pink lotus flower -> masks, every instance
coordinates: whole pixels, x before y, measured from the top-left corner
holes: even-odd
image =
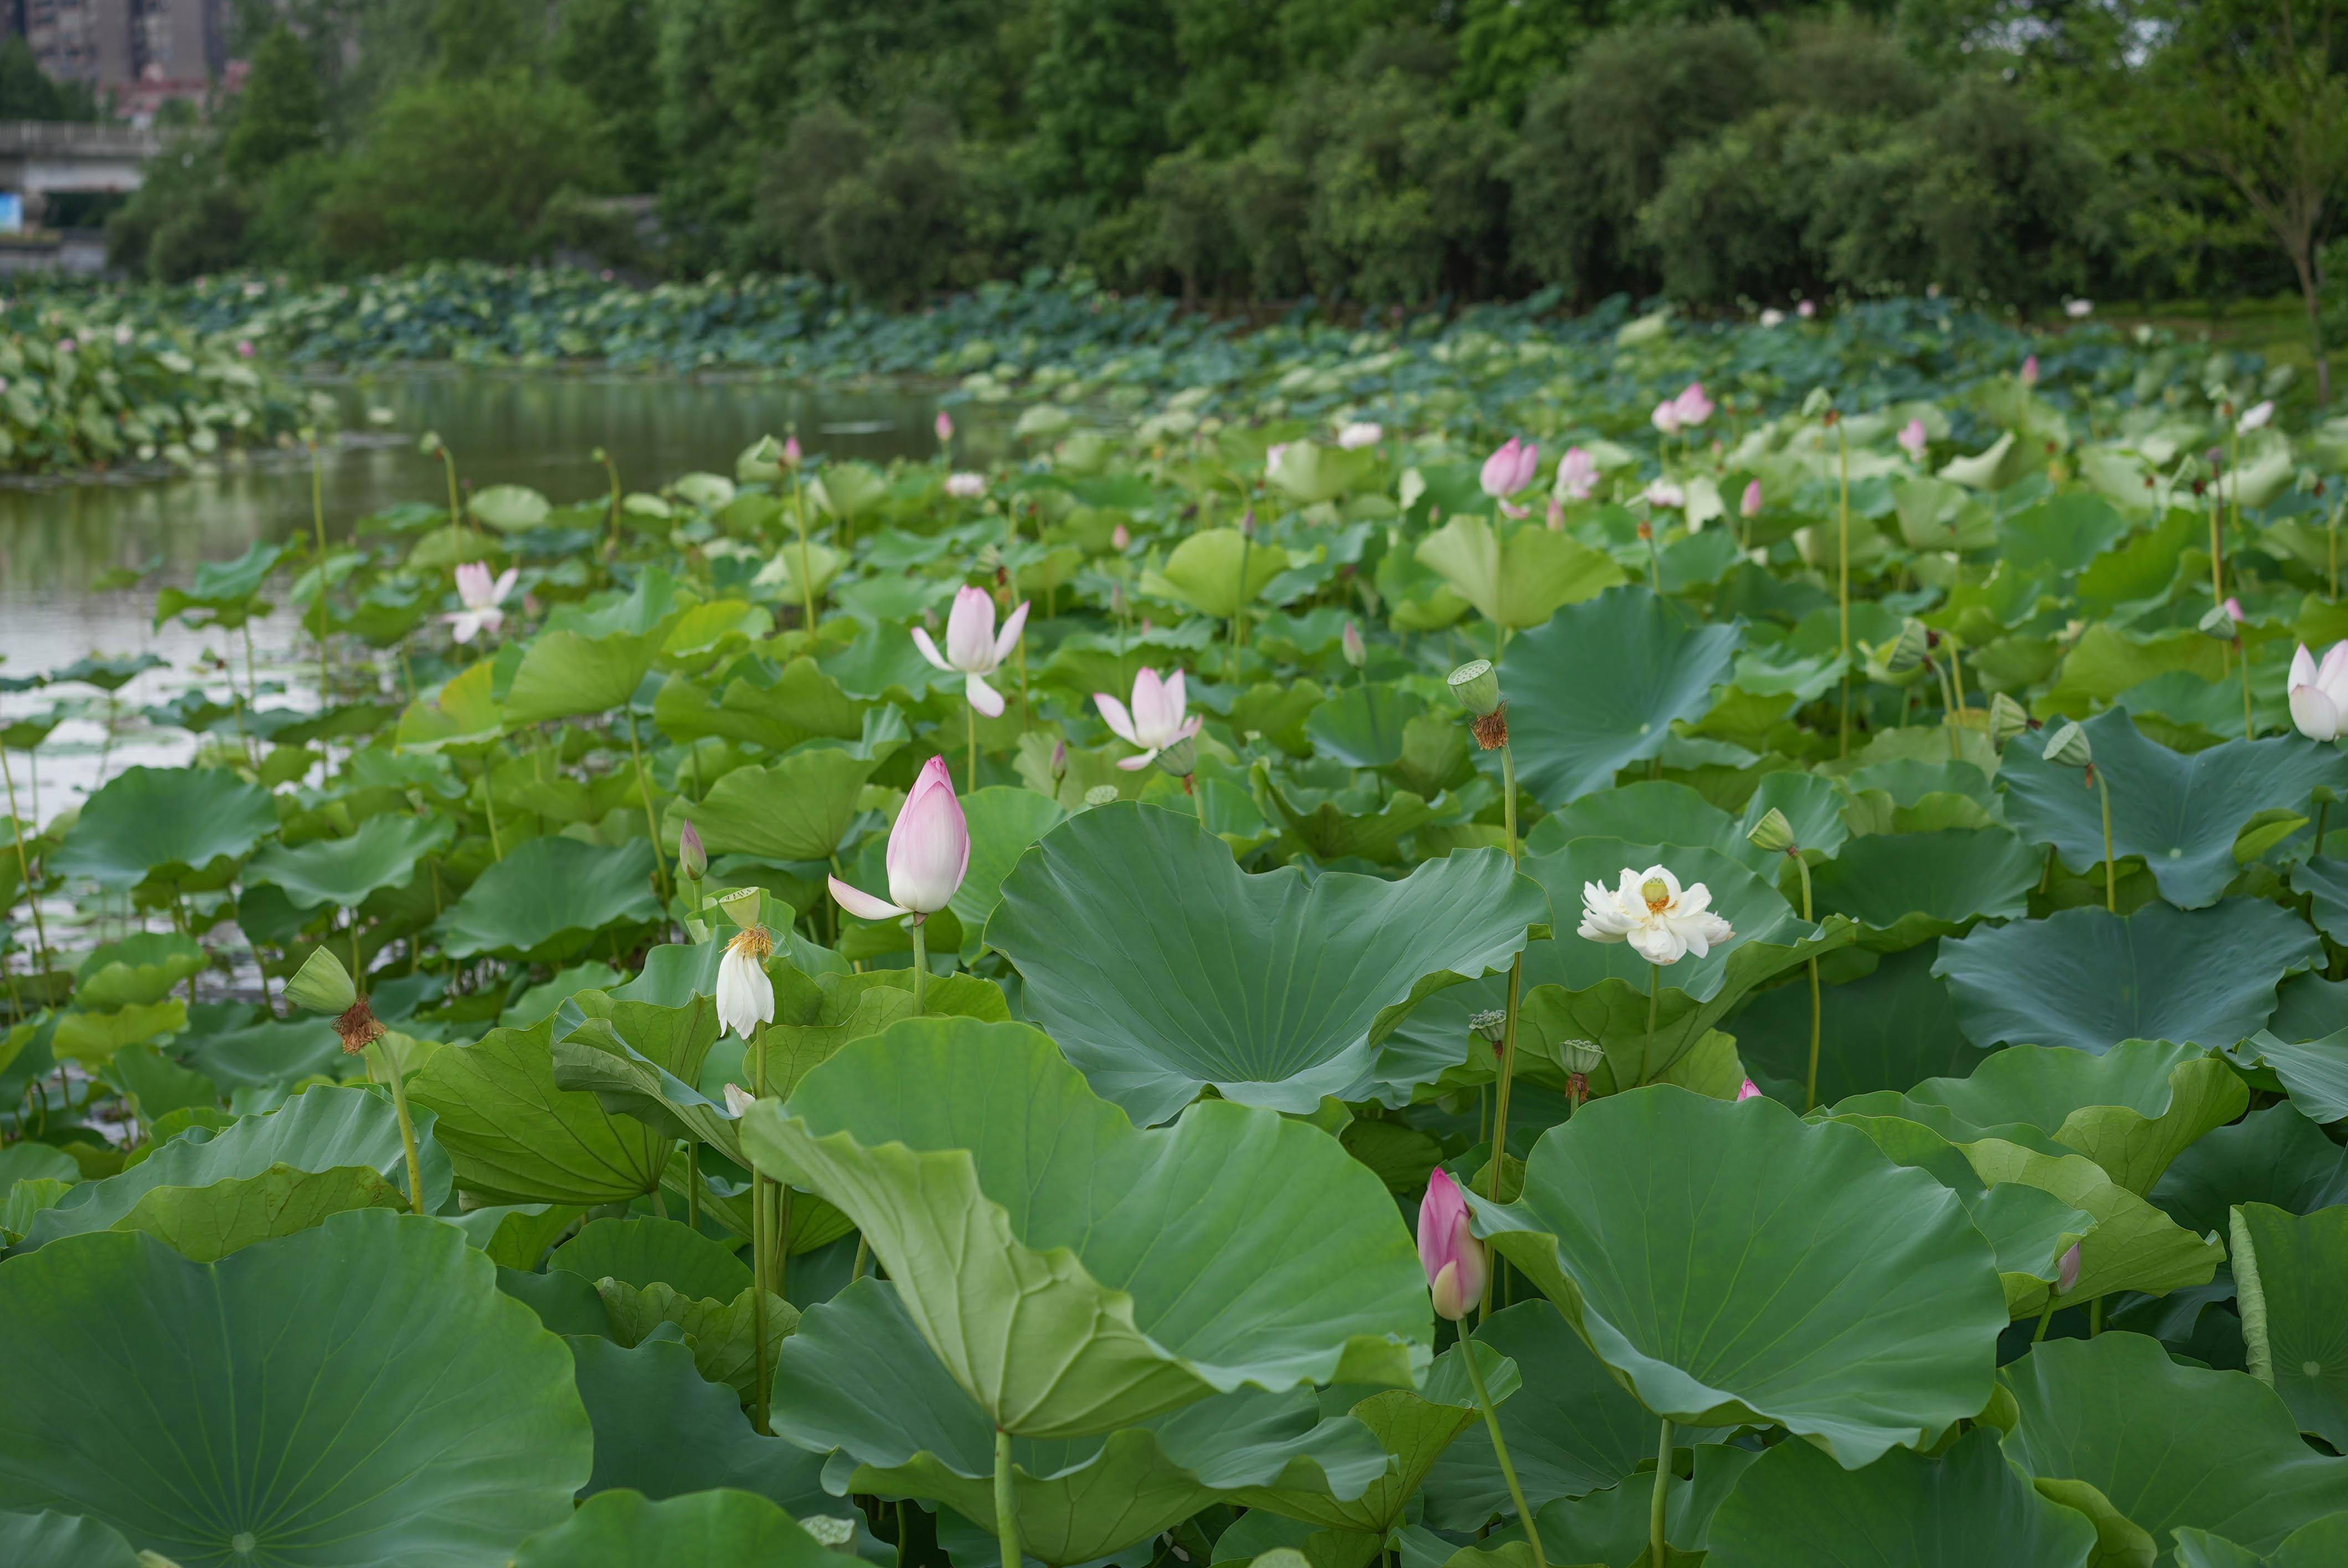
[[[944,483],[945,493],[951,497],[963,499],[975,499],[983,497],[987,489],[983,477],[976,473],[964,471],[951,474]]]
[[[1797,303],[1797,315],[1805,321],[1816,317],[1818,308],[1814,301],[1804,299]]]
[[[1531,484],[1538,469],[1539,446],[1512,436],[1487,458],[1480,474],[1480,484],[1484,493],[1495,499],[1505,515],[1521,518],[1529,509],[1513,504],[1508,499]]]
[[[1124,523],[1120,522],[1115,526],[1112,532],[1111,540],[1114,548],[1121,553],[1129,548],[1132,541],[1129,530]]]
[[[484,630],[493,634],[502,626],[503,613],[499,607],[515,587],[519,569],[510,567],[493,579],[486,563],[468,562],[455,567],[456,588],[462,608],[459,611],[444,613],[441,618],[452,626],[452,636],[458,644],[469,643]]]
[[[1553,496],[1562,500],[1578,501],[1588,499],[1599,482],[1600,473],[1594,457],[1583,448],[1573,446],[1568,448],[1558,463]]]
[[[2271,422],[2275,412],[2275,405],[2271,399],[2254,405],[2243,415],[2238,425],[2238,433],[2248,434],[2263,427]]]
[[[995,626],[995,606],[992,596],[982,589],[966,585],[958,591],[949,616],[945,653],[942,658],[926,629],[915,626],[911,633],[918,651],[936,669],[965,674],[964,696],[973,709],[992,718],[1004,713],[1005,700],[983,679],[1007,660],[1017,644],[1030,607],[1025,600],[1014,609],[998,634]]]
[[[794,434],[787,436],[781,451],[781,461],[786,466],[796,467],[803,461],[803,452]]]
[[[1679,433],[1680,416],[1676,400],[1667,398],[1656,405],[1651,415],[1651,423],[1663,436],[1670,437]]]
[[[1419,1213],[1416,1236],[1418,1251],[1437,1314],[1453,1322],[1462,1321],[1480,1302],[1489,1273],[1485,1246],[1470,1232],[1468,1206],[1456,1181],[1439,1166],[1432,1172]]]
[[[2040,380],[2040,365],[2034,353],[2024,358],[2020,372],[2020,380],[2025,388],[2034,387]]]
[[[1375,422],[1355,421],[1341,426],[1336,438],[1338,446],[1342,449],[1351,450],[1374,446],[1383,437],[1383,427]]]
[[[936,436],[942,446],[952,442],[954,432],[954,425],[949,414],[942,408],[936,415],[933,426]]]
[[[1161,681],[1154,668],[1143,667],[1136,676],[1130,708],[1110,694],[1097,692],[1093,698],[1106,723],[1120,739],[1143,749],[1141,754],[1119,760],[1117,767],[1135,772],[1149,765],[1161,751],[1198,733],[1204,721],[1200,717],[1186,717],[1187,702],[1184,673],[1178,669]]]
[[[250,339],[239,340],[236,345],[236,351],[240,357],[246,359],[254,358],[256,352],[255,346]]]
[[[76,352],[77,346],[76,340],[70,337],[67,337],[60,340],[57,346],[57,352],[63,354],[70,354]]]
[[[1751,1079],[1747,1078],[1743,1081],[1742,1085],[1735,1098],[1738,1102],[1756,1098],[1761,1097],[1762,1092]]]
[[[1715,405],[1705,392],[1701,381],[1692,383],[1678,395],[1673,404],[1679,425],[1683,428],[1704,425],[1715,411]]]
[[[2223,603],[2230,620],[2239,626],[2247,620],[2246,612],[2238,598],[2230,596]]]
[[[1740,516],[1748,520],[1758,517],[1764,508],[1764,492],[1759,480],[1756,478],[1749,481],[1743,493],[1740,501]]]
[[[1929,432],[1921,418],[1911,418],[1899,433],[1896,438],[1898,444],[1908,455],[1911,460],[1921,464],[1924,460],[1929,443]]]
[[[2348,723],[2348,640],[2335,643],[2326,653],[2319,665],[2303,644],[2297,648],[2288,678],[2288,701],[2295,727],[2306,737],[2321,742],[2336,741]]]
[[[861,919],[879,920],[911,915],[917,923],[947,906],[961,885],[967,869],[971,842],[964,815],[952,785],[945,758],[932,756],[918,776],[891,830],[885,857],[891,897],[886,901],[847,884],[835,875],[828,879],[829,890],[841,907]]]

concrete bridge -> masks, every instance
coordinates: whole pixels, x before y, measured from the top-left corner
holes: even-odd
[[[128,193],[141,185],[146,163],[160,152],[163,138],[151,128],[64,122],[19,120],[0,122],[0,192],[15,192],[22,196],[24,221],[28,225],[39,223],[48,195],[60,192]]]

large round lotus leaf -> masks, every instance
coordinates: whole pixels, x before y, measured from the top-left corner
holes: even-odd
[[[1862,927],[1859,945],[1882,951],[1900,951],[1932,938],[1967,930],[1981,918],[2014,918],[2027,914],[2027,896],[2044,874],[2043,858],[2003,827],[1856,836],[1812,874],[1816,911],[1849,916]]]
[[[2142,1040],[2122,1041],[2100,1055],[2066,1048],[2016,1046],[1992,1054],[1968,1078],[1929,1079],[1899,1098],[1877,1095],[1837,1105],[1836,1111],[1906,1116],[1933,1126],[1956,1142],[2010,1135],[2013,1128],[2026,1128],[2096,1161],[2122,1185],[2141,1195],[2148,1193],[2177,1155],[2204,1134],[2233,1120],[2248,1105],[2248,1090],[2225,1061],[2192,1046]]]
[[[2263,1030],[2228,1050],[2228,1055],[2246,1068],[2263,1067],[2272,1072],[2289,1092],[2293,1102],[2311,1118],[2328,1124],[2348,1118],[2348,1028],[2306,1041],[2287,1041]]]
[[[591,1280],[613,1278],[640,1289],[656,1283],[665,1284],[690,1297],[730,1301],[751,1285],[750,1268],[726,1245],[678,1222],[649,1217],[596,1219],[554,1250],[547,1266],[574,1273]]]
[[[1704,625],[1640,585],[1612,588],[1594,599],[1571,606],[1511,641],[1501,661],[1500,671],[1519,784],[1552,809],[1612,782],[1617,770],[1659,754],[1675,721],[1699,719],[1711,708],[1713,688],[1728,679],[1743,636],[1740,624]]]
[[[1957,1025],[1947,988],[1932,972],[1936,952],[1929,947],[1885,956],[1871,971],[1856,979],[1821,988],[1821,1049],[1818,1080],[1818,1102],[1831,1103],[1847,1096],[1879,1091],[1902,1091],[1931,1077],[1964,1077],[1985,1057]],[[1766,1092],[1799,1110],[1807,1084],[1810,1001],[1806,984],[1782,985],[1759,993],[1728,1023],[1748,1075]]]
[[[605,927],[621,921],[636,926],[657,918],[661,908],[652,885],[655,854],[650,842],[640,838],[609,848],[555,835],[529,841],[482,873],[446,917],[445,951],[453,958],[494,955],[532,961],[559,962],[584,953]]]
[[[1346,1417],[1324,1420],[1312,1391],[1242,1389],[1204,1399],[1104,1437],[1013,1440],[1014,1492],[1026,1554],[1051,1564],[1090,1563],[1150,1538],[1237,1488],[1277,1484],[1357,1498],[1386,1471],[1386,1456],[1366,1428]],[[776,1431],[808,1448],[836,1454],[828,1473],[845,1491],[940,1501],[978,1524],[993,1526],[994,1427],[933,1355],[890,1284],[867,1277],[808,1313],[779,1355],[773,1405]]]
[[[1567,1038],[1593,1041],[1606,1052],[1606,1066],[1591,1078],[1598,1092],[1663,1080],[1754,987],[1817,956],[1850,943],[1857,927],[1838,917],[1815,925],[1803,921],[1777,892],[1737,862],[1712,849],[1581,836],[1548,854],[1526,857],[1521,868],[1548,893],[1556,926],[1555,939],[1528,948],[1523,965],[1524,1016],[1519,1042],[1545,1051]],[[1735,938],[1698,958],[1689,955],[1662,972],[1651,1032],[1649,989],[1658,978],[1630,944],[1583,939],[1577,932],[1585,883],[1616,886],[1625,867],[1638,872],[1661,863],[1687,886],[1701,882],[1711,895],[1710,908],[1732,923]]]
[[[1581,1498],[1555,1500],[1536,1511],[1544,1550],[1554,1560],[1581,1563],[1643,1564],[1650,1538],[1653,1480],[1652,1465],[1647,1471]],[[1702,1563],[1714,1515],[1759,1455],[1749,1450],[1721,1443],[1699,1443],[1689,1449],[1674,1449],[1674,1477],[1666,1499],[1666,1538],[1674,1568]]]
[[[1139,587],[1143,595],[1179,602],[1210,618],[1230,619],[1289,566],[1285,550],[1251,540],[1238,528],[1217,527],[1189,535],[1167,557],[1161,569],[1146,569]]]
[[[2208,1284],[2224,1255],[2220,1245],[2178,1226],[2145,1199],[2126,1189],[2086,1156],[2045,1152],[2003,1139],[1990,1138],[1958,1146],[1978,1176],[1995,1191],[2003,1184],[2037,1187],[2091,1217],[2096,1225],[2082,1244],[2082,1267],[2072,1290],[2059,1297],[2058,1306],[2075,1305],[2124,1289],[2156,1294]],[[2009,1296],[2016,1315],[2034,1315],[2042,1309],[2051,1286],[2031,1286]],[[2006,1273],[2008,1286],[2019,1285],[2024,1270]]]
[[[129,889],[153,876],[167,882],[183,881],[222,860],[242,856],[278,823],[272,794],[226,769],[164,769],[136,767],[124,771],[88,798],[58,849],[48,857],[51,872],[88,878],[109,889]]]
[[[2189,1368],[2172,1360],[2157,1340],[2108,1330],[2091,1339],[2048,1340],[1999,1373],[2019,1407],[2019,1421],[2007,1440],[2008,1453],[2038,1479],[2085,1481],[2157,1544],[2160,1563],[2169,1562],[2170,1530],[2181,1525],[2205,1530],[2259,1552],[2272,1550],[2291,1532],[2313,1520],[2348,1508],[2348,1460],[2320,1455],[2302,1440],[2293,1416],[2273,1391],[2245,1373]]]
[[[1228,846],[1189,817],[1152,806],[1121,804],[1083,812],[1040,840],[1007,877],[985,941],[1010,958],[1025,981],[1025,1006],[1102,1093],[1144,1124],[1165,1120],[1210,1086],[1225,1099],[1292,1112],[1312,1111],[1323,1096],[1364,1097],[1376,1041],[1422,997],[1446,985],[1505,967],[1548,913],[1547,901],[1499,850],[1465,850],[1423,865],[1397,882],[1346,873],[1241,872]]]
[[[753,1492],[799,1516],[835,1511],[819,1481],[821,1460],[805,1449],[754,1430],[734,1389],[705,1379],[690,1349],[673,1327],[628,1349],[596,1335],[569,1337],[578,1389],[594,1429],[594,1466],[582,1496],[623,1488],[657,1499],[723,1487]]]
[[[322,905],[353,908],[378,888],[407,886],[420,859],[448,843],[454,825],[446,817],[397,815],[386,813],[366,818],[349,837],[314,839],[296,847],[274,845],[256,855],[244,869],[243,881],[282,887],[295,908],[311,909]]]
[[[743,1116],[740,1142],[761,1170],[818,1193],[850,1216],[902,1293],[907,1310],[954,1378],[1003,1429],[1028,1437],[1078,1437],[1131,1425],[1214,1393],[1339,1380],[1407,1385],[1425,1363],[1431,1321],[1424,1276],[1394,1201],[1376,1176],[1318,1128],[1221,1100],[1193,1106],[1172,1128],[1140,1132],[1117,1107],[1097,1098],[1045,1034],[1025,1025],[917,1018],[848,1045],[805,1077],[787,1104],[762,1100]]]
[[[767,767],[739,767],[721,776],[701,801],[680,803],[676,814],[694,823],[709,855],[740,853],[785,861],[824,861],[832,856],[857,815],[858,798],[876,764],[841,747],[819,747],[789,755]]]
[[[2152,1191],[2151,1200],[2189,1231],[2226,1233],[2231,1205],[2258,1202],[2303,1215],[2334,1204],[2348,1204],[2348,1151],[2336,1144],[2288,1101],[2250,1112],[2238,1123],[2215,1130],[2181,1153]]]
[[[1530,1506],[1537,1512],[1553,1499],[1579,1497],[1621,1482],[1654,1456],[1657,1421],[1591,1351],[1550,1303],[1533,1299],[1498,1311],[1475,1330],[1475,1338],[1516,1363],[1521,1387],[1498,1409],[1503,1437]],[[1437,1460],[1424,1485],[1427,1523],[1441,1530],[1475,1531],[1515,1510],[1488,1432],[1480,1420],[1468,1429]],[[1706,1434],[1689,1432],[1693,1443]]]
[[[522,533],[543,525],[551,511],[551,504],[541,493],[520,485],[499,484],[480,489],[470,497],[469,510],[476,518],[504,533]]]
[[[1562,606],[1577,602],[1627,581],[1622,569],[1606,554],[1536,521],[1509,526],[1504,538],[1483,516],[1458,514],[1416,546],[1416,559],[1438,574],[1488,620],[1500,627],[1519,630],[1540,626]]]
[[[551,1017],[530,1030],[499,1029],[470,1046],[449,1046],[434,1052],[410,1081],[411,1102],[439,1115],[436,1136],[455,1165],[457,1179],[467,1190],[492,1203],[551,1203],[586,1204],[628,1201],[653,1189],[671,1151],[670,1140],[638,1120],[607,1113],[592,1093],[562,1090],[556,1081],[551,1040],[558,1020]]]
[[[1346,687],[1314,707],[1305,728],[1316,754],[1352,768],[1384,768],[1395,764],[1404,754],[1406,726],[1428,709],[1427,701],[1405,688],[1387,684]],[[1451,717],[1463,728],[1468,720],[1455,706]]]
[[[2124,917],[2088,906],[1942,940],[1933,973],[1948,982],[1961,1027],[1976,1044],[2032,1043],[2101,1052],[2121,1040],[2165,1040],[2216,1048],[2230,1046],[2260,1030],[2275,1007],[2275,989],[2284,976],[2322,961],[2322,941],[2296,915],[2262,899],[2240,898],[2190,912],[2155,903]]]
[[[160,1001],[180,982],[203,971],[209,962],[200,943],[180,933],[137,932],[122,940],[100,946],[77,968],[74,1000],[78,1008],[96,1010],[146,1006]]]
[[[1781,855],[1763,850],[1750,842],[1745,825],[1688,785],[1673,781],[1640,781],[1584,795],[1543,817],[1528,836],[1525,847],[1529,854],[1544,855],[1561,849],[1576,838],[1591,837],[1708,848],[1736,861],[1765,882],[1772,880],[1785,863]]]
[[[124,1225],[143,1204],[154,1204],[168,1192],[208,1188],[223,1182],[257,1180],[279,1166],[311,1173],[354,1170],[375,1173],[406,1190],[406,1163],[395,1108],[387,1096],[359,1089],[320,1085],[294,1097],[274,1112],[243,1117],[220,1130],[194,1127],[159,1147],[149,1157],[115,1175],[77,1185],[63,1201],[43,1212],[26,1239],[30,1248],[64,1237]],[[427,1209],[438,1207],[448,1197],[451,1178],[449,1160],[437,1143],[435,1121],[427,1108],[415,1113]]]
[[[2312,791],[2322,786],[2348,795],[2348,754],[2297,737],[2226,743],[2187,755],[2144,737],[2125,710],[2112,709],[2084,723],[2098,774],[2110,793],[2114,854],[2144,858],[2167,901],[2188,909],[2214,903],[2240,869],[2234,856],[2237,835],[2260,812],[2281,808],[2307,813]],[[2104,858],[2101,792],[2085,786],[2082,770],[2048,764],[2040,754],[2051,732],[2025,733],[2010,744],[1998,775],[2006,794],[2006,819],[2026,842],[2054,845],[2067,865],[2077,871],[2101,865]]]
[[[1519,1201],[1501,1207],[1473,1197],[1481,1230],[1560,1307],[1601,1358],[1625,1378],[1649,1409],[1693,1426],[1777,1421],[1855,1468],[1896,1446],[1925,1446],[1989,1400],[1997,1336],[2009,1317],[1993,1252],[1952,1194],[1923,1172],[1894,1166],[1862,1132],[1833,1122],[1806,1123],[1766,1099],[1729,1104],[1664,1084],[1594,1101],[1534,1146]]]
[[[2043,1497],[2003,1454],[1995,1429],[1977,1426],[1939,1458],[1894,1450],[1861,1470],[1845,1470],[1820,1450],[1800,1442],[1777,1443],[1747,1470],[1713,1517],[1708,1541],[1707,1568],[1782,1568],[1794,1563],[1834,1564],[1836,1568],[2085,1568],[2097,1541],[2096,1530],[2086,1515]]]
[[[526,1541],[511,1557],[511,1568],[837,1568],[842,1559],[820,1543],[787,1513],[764,1498],[739,1491],[716,1490],[654,1501],[633,1491],[606,1491],[589,1500],[571,1519]]]
[[[2179,1568],[2333,1568],[2348,1560],[2348,1512],[2319,1519],[2295,1531],[2265,1556],[2190,1527],[2180,1527],[2175,1533]]]
[[[0,1513],[0,1560],[14,1568],[149,1568],[119,1532],[97,1520],[52,1512],[30,1513]]]
[[[2332,1208],[2302,1217],[2255,1202],[2232,1210],[2230,1253],[2250,1371],[2280,1393],[2304,1430],[2318,1435],[2338,1450],[2348,1450],[2348,1207]]]
[[[318,1227],[199,1266],[142,1235],[84,1235],[0,1265],[0,1308],[18,1359],[0,1388],[0,1509],[57,1509],[100,1519],[139,1546],[180,1563],[357,1568],[500,1568],[520,1539],[564,1517],[592,1466],[592,1438],[563,1344],[495,1286],[495,1266],[456,1229],[432,1219],[371,1210],[335,1215]]]
[[[962,882],[949,906],[961,923],[964,933],[963,951],[966,959],[974,958],[983,948],[983,932],[1000,901],[1003,881],[1031,845],[1068,818],[1068,812],[1050,796],[1025,787],[992,786],[964,796],[962,802],[971,838],[970,859]]]

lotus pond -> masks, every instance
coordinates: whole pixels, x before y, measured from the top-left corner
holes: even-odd
[[[17,798],[61,707],[122,689],[137,659],[7,671],[5,1030],[0,1035],[0,1561],[25,1565],[615,1568],[873,1563],[1456,1568],[2338,1564],[2348,1551],[2348,756],[2336,519],[2348,435],[2274,415],[2285,378],[2168,340],[2091,330],[2042,342],[1921,301],[1818,323],[1479,333],[1306,343],[1287,367],[1151,399],[1039,405],[1008,456],[970,445],[971,411],[1006,384],[976,370],[921,460],[815,456],[777,429],[713,472],[470,486],[463,450],[412,451],[409,499],[254,543],[158,593],[153,614],[226,650],[144,718],[191,736],[191,765],[121,767],[77,804]],[[241,634],[274,605],[301,630],[265,670]]]

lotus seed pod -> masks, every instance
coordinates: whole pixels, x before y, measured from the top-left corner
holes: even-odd
[[[2048,738],[2044,752],[2044,759],[2059,766],[2085,768],[2093,764],[2092,748],[2080,725],[2075,721],[2066,723]]]
[[[1506,1032],[1507,1014],[1504,1009],[1488,1009],[1472,1014],[1468,1021],[1470,1029],[1487,1041],[1497,1044],[1502,1040]]]
[[[1885,670],[1895,676],[1921,668],[1928,651],[1929,640],[1927,630],[1921,621],[1911,618],[1905,621],[1898,636],[1884,652],[1882,661]]]
[[[1115,803],[1118,798],[1118,792],[1116,786],[1109,784],[1097,784],[1086,789],[1083,800],[1087,806],[1097,807]]]
[[[1479,659],[1457,667],[1448,677],[1448,686],[1466,710],[1478,717],[1488,716],[1501,707],[1500,688],[1497,673],[1490,661]]]
[[[2225,604],[2219,604],[2204,614],[2198,623],[2199,629],[2204,635],[2221,641],[2233,641],[2238,634],[2238,624]]]
[[[325,947],[315,949],[285,989],[286,999],[307,1010],[326,1014],[343,1014],[358,1001],[355,985],[343,964]]]
[[[1798,847],[1790,823],[1781,810],[1772,807],[1747,833],[1748,841],[1759,848],[1770,853],[1791,853]]]
[[[1194,738],[1186,735],[1161,749],[1154,760],[1159,769],[1177,777],[1186,777],[1194,773],[1196,763],[1196,746]]]
[[[2001,748],[2010,740],[2032,727],[2032,722],[2026,710],[2010,694],[2002,692],[1993,694],[1989,707],[1988,730],[1993,743]]]
[[[1570,1072],[1585,1076],[1597,1071],[1605,1061],[1604,1052],[1595,1042],[1586,1040],[1570,1040],[1560,1043],[1558,1048],[1560,1059]]]
[[[746,930],[759,927],[762,906],[762,894],[760,888],[749,887],[728,894],[718,900],[719,907],[735,925]]]

